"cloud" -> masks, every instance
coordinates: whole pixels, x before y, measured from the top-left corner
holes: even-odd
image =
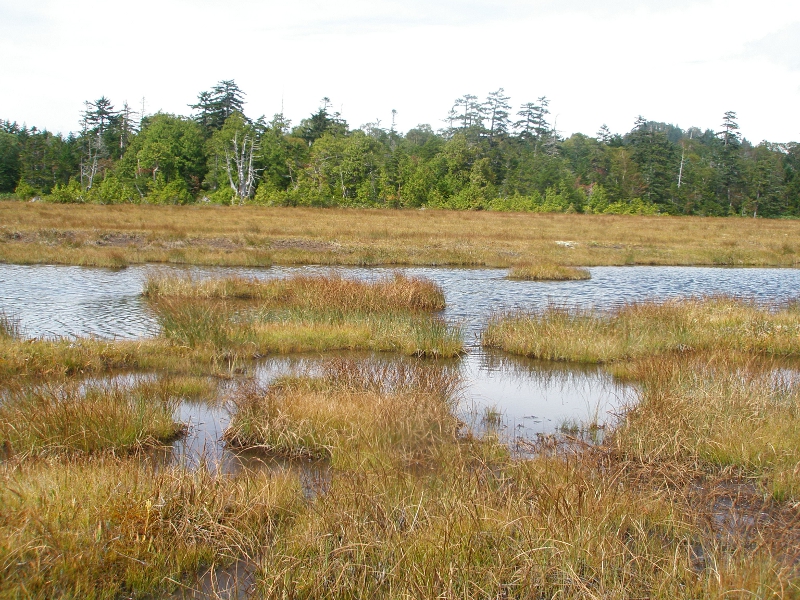
[[[745,45],[745,56],[762,56],[777,64],[794,71],[800,71],[800,22],[795,22],[780,30],[772,33],[758,40],[750,42]]]

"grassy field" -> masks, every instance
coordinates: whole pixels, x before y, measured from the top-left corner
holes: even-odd
[[[65,205],[0,201],[0,261],[11,263],[50,263],[117,267],[150,262],[219,265],[320,264],[363,265],[449,265],[510,267],[517,264],[545,262],[573,266],[653,264],[666,265],[795,266],[800,262],[800,221],[726,218],[540,214],[438,211],[233,207],[188,207]]]

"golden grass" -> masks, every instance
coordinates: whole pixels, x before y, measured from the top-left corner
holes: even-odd
[[[535,264],[515,265],[510,269],[508,278],[513,279],[531,281],[570,281],[587,280],[591,278],[590,272],[585,268],[565,266],[548,263],[537,263]]]
[[[180,581],[192,582],[201,566],[216,564],[227,565],[243,555],[255,555],[255,548],[266,541],[282,517],[296,508],[302,498],[299,483],[294,475],[257,473],[242,477],[213,477],[205,470],[190,472],[175,468],[158,468],[105,454],[87,458],[44,462],[36,460],[0,463],[0,589],[1,598],[50,598],[93,599],[128,597],[165,597]]]
[[[224,349],[251,357],[274,353],[343,350],[368,350],[400,352],[409,355],[447,357],[457,356],[463,349],[459,328],[427,313],[444,308],[444,295],[438,286],[427,280],[398,275],[372,282],[345,279],[336,275],[313,277],[302,276],[262,282],[233,277],[213,280],[196,280],[185,277],[153,275],[147,282],[145,292],[157,314],[164,337],[183,347],[196,348],[210,345],[217,352]]]
[[[281,455],[332,459],[335,467],[358,454],[360,460],[393,452],[403,464],[419,463],[435,446],[454,441],[459,425],[451,410],[458,382],[456,374],[445,368],[433,368],[420,364],[397,362],[364,362],[336,359],[324,364],[322,376],[284,377],[265,389],[252,386],[243,390],[234,399],[236,409],[225,437],[232,445],[239,447],[258,446]]]
[[[259,308],[294,308],[324,310],[343,310],[367,312],[418,311],[438,311],[445,308],[445,298],[442,288],[428,279],[405,276],[399,273],[370,282],[344,278],[336,274],[321,276],[310,276],[298,275],[284,279],[261,280],[238,277],[195,279],[190,276],[161,273],[151,273],[146,280],[143,295],[149,298],[224,299],[257,301]]]
[[[171,440],[183,430],[183,425],[172,420],[180,397],[180,384],[166,379],[152,381],[143,380],[130,383],[116,382],[80,385],[74,383],[48,384],[10,389],[0,396],[0,442],[7,452],[27,453],[96,452],[107,449],[124,451]]]
[[[796,355],[800,353],[800,311],[796,305],[773,310],[761,308],[749,302],[722,297],[637,303],[624,306],[604,315],[586,310],[551,307],[538,313],[527,314],[517,313],[496,316],[488,325],[482,337],[482,345],[534,358],[586,362],[606,362],[664,353],[706,350],[724,350],[762,353],[772,355]]]
[[[675,357],[646,358],[618,368],[622,375],[639,381],[639,397],[612,438],[614,449],[627,459],[652,464],[678,462],[706,472],[728,472],[730,477],[754,477],[778,499],[798,499],[800,495],[800,373],[770,360],[727,352]]]
[[[51,263],[108,266],[154,262],[238,265],[288,264],[509,266],[516,263],[545,261],[565,265],[724,265],[797,266],[800,260],[800,221],[726,218],[546,214],[397,210],[236,207],[203,207],[57,205],[0,201],[0,261],[19,263]]]

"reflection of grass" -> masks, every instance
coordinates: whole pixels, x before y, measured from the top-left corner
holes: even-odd
[[[589,271],[584,268],[559,265],[545,262],[513,266],[508,274],[509,279],[513,279],[533,281],[558,281],[581,280],[587,280],[591,278]]]
[[[192,473],[182,470],[141,465],[135,460],[102,455],[86,459],[47,462],[30,459],[17,464],[0,463],[0,564],[4,565],[0,586],[0,598],[85,598],[164,597],[178,586],[174,582],[187,581],[204,565],[229,563],[243,553],[253,553],[274,528],[277,520],[298,505],[301,490],[296,478],[286,475],[252,474],[246,477],[215,478],[203,470]]]
[[[0,201],[0,261],[14,263],[52,263],[109,266],[152,262],[221,265],[309,264],[350,265],[447,265],[508,267],[511,263],[544,261],[567,265],[612,265],[635,264],[676,265],[798,265],[798,245],[786,241],[800,238],[800,224],[790,220],[745,220],[728,218],[496,213],[484,211],[389,210],[235,207],[114,206],[34,204]],[[571,240],[570,247],[556,244],[561,240]]]
[[[534,358],[588,362],[603,362],[663,353],[699,350],[729,350],[783,355],[800,354],[800,310],[795,306],[773,311],[759,308],[750,303],[727,298],[710,298],[701,300],[684,300],[631,304],[603,316],[590,311],[550,308],[540,313],[502,315],[492,320],[483,335],[483,345]]]

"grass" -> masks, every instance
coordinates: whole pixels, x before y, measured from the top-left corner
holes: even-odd
[[[588,310],[551,307],[537,313],[510,313],[496,316],[488,325],[482,337],[484,347],[496,348],[520,355],[547,360],[563,360],[591,363],[601,363],[667,353],[707,350],[724,350],[779,355],[797,355],[800,351],[800,310],[796,304],[772,309],[759,307],[750,302],[724,297],[703,298],[629,304],[604,314]]]
[[[285,308],[366,312],[391,312],[395,311],[426,312],[439,311],[445,309],[445,298],[441,287],[427,279],[406,276],[399,273],[371,282],[347,279],[335,274],[324,276],[309,276],[299,275],[284,279],[261,280],[238,277],[211,278],[197,280],[191,277],[172,274],[151,273],[146,280],[143,295],[148,298],[166,298],[232,300],[257,300],[259,308]]]
[[[638,362],[627,367],[653,401],[684,386],[688,394],[682,403],[654,405],[661,423],[632,411],[627,424],[611,434],[614,443],[577,453],[553,451],[519,462],[492,435],[480,441],[466,432],[451,411],[460,391],[457,365],[431,361],[370,359],[331,359],[313,371],[282,377],[266,388],[246,383],[232,394],[232,421],[224,436],[237,448],[257,446],[285,456],[328,458],[332,479],[312,497],[304,497],[297,474],[254,471],[231,476],[163,467],[102,452],[76,454],[62,449],[44,459],[31,454],[17,454],[0,464],[0,564],[6,566],[0,585],[0,597],[108,598],[162,596],[183,584],[191,588],[197,575],[212,565],[256,564],[257,596],[267,598],[609,597],[791,597],[800,593],[792,556],[800,555],[800,541],[790,537],[779,547],[762,536],[758,544],[720,537],[704,523],[715,523],[715,509],[699,510],[690,491],[697,484],[695,460],[689,434],[670,432],[662,419],[695,418],[692,407],[703,399],[692,391],[726,363],[688,363],[671,371],[656,363]],[[736,416],[783,406],[797,394],[779,382],[771,387],[757,377],[747,378],[749,363],[743,362],[738,378],[743,381],[725,421],[711,394],[695,421],[712,427],[691,434],[709,450],[718,447],[713,433],[736,427]],[[786,410],[748,430],[764,444],[797,437],[788,425],[779,436],[774,427],[793,417]],[[190,379],[163,386],[179,393],[203,393],[203,386]],[[768,475],[770,458],[765,454],[763,464],[753,462],[746,473]],[[750,396],[772,388],[775,394],[760,405]],[[667,446],[673,437],[682,440],[676,453]],[[654,445],[636,454],[637,440]]]
[[[145,379],[82,384],[72,383],[48,383],[7,389],[0,399],[0,442],[8,453],[37,454],[58,454],[66,452],[94,453],[110,449],[126,451],[172,440],[183,431],[183,424],[173,422],[173,418],[179,399],[198,392],[196,383],[190,379],[159,378],[154,380]]]
[[[157,370],[164,373],[194,373],[212,371],[220,375],[232,375],[242,370],[255,359],[271,354],[344,350],[371,350],[431,357],[454,357],[464,352],[460,328],[430,313],[444,308],[444,297],[440,288],[428,280],[397,275],[372,282],[349,280],[338,276],[300,277],[262,282],[240,278],[200,279],[153,274],[146,282],[144,293],[155,312],[162,331],[157,338],[132,341],[105,341],[93,339],[21,339],[12,320],[6,320],[0,335],[0,384],[18,377],[61,377],[111,371],[118,369]]]
[[[3,312],[0,311],[0,340],[11,340],[21,338],[21,327],[19,321]]]
[[[452,413],[453,394],[458,384],[456,375],[445,368],[432,369],[415,363],[364,361],[333,359],[322,366],[322,375],[284,377],[265,389],[254,386],[247,387],[234,398],[235,412],[224,438],[235,447],[261,447],[272,453],[293,457],[332,458],[334,466],[340,464],[346,455],[356,454],[362,457],[386,454],[391,447],[404,464],[419,462],[425,453],[443,439],[454,440],[459,425]]]
[[[246,477],[212,477],[205,469],[192,472],[176,468],[155,468],[137,461],[101,454],[91,457],[47,461],[0,462],[0,532],[1,598],[109,599],[123,597],[163,597],[177,588],[176,582],[192,582],[203,565],[228,564],[267,540],[279,521],[297,506],[302,496],[297,478],[290,475],[251,474]]]
[[[216,351],[237,352],[245,356],[260,356],[276,353],[343,350],[367,350],[400,352],[407,355],[449,357],[456,356],[464,350],[459,329],[428,313],[444,308],[444,297],[440,288],[429,281],[398,275],[372,282],[345,279],[335,275],[314,277],[301,276],[263,282],[238,278],[207,280],[157,275],[148,280],[145,289],[159,320],[163,336],[178,345],[193,348],[212,346]]]
[[[707,473],[727,473],[729,477],[753,479],[778,500],[797,500],[800,496],[800,377],[797,370],[787,369],[773,360],[727,352],[711,352],[678,357],[649,357],[618,368],[624,376],[640,381],[640,396],[613,437],[614,450],[627,460],[653,464],[677,463]]]
[[[222,265],[312,264],[347,265],[438,265],[507,267],[524,262],[590,266],[639,264],[672,265],[797,266],[800,261],[800,225],[799,221],[693,217],[664,217],[396,210],[233,207],[201,207],[61,205],[0,201],[0,263],[48,263],[120,267],[128,264],[159,263]]]
[[[587,280],[591,278],[589,271],[585,268],[565,266],[549,263],[536,263],[534,264],[515,265],[511,269],[507,278],[511,279],[529,281],[570,281]]]

